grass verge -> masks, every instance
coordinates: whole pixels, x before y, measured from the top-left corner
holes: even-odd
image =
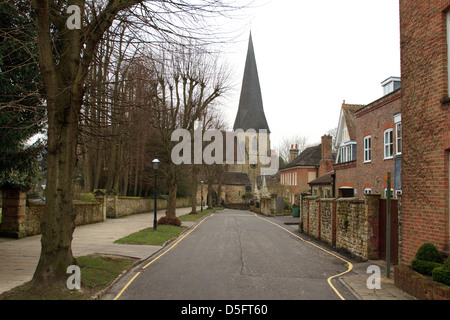
[[[198,211],[197,214],[189,214],[181,216],[178,218],[182,221],[189,222],[194,222],[213,212],[215,212],[223,209],[222,207],[219,207],[211,209],[206,209],[202,211]]]
[[[160,225],[155,232],[152,228],[148,228],[129,235],[125,237],[115,241],[115,243],[127,244],[150,245],[163,245],[167,241],[176,237],[188,227],[181,227],[169,225]]]
[[[30,282],[12,289],[0,295],[0,300],[88,300],[109,286],[123,271],[129,269],[137,259],[123,257],[96,255],[95,254],[76,258],[81,271],[81,290],[70,290],[66,288],[48,288],[37,290],[31,288]]]

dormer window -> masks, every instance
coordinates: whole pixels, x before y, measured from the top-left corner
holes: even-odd
[[[400,77],[390,77],[381,83],[381,84],[383,88],[383,94],[386,95],[400,88],[401,86],[401,82]]]

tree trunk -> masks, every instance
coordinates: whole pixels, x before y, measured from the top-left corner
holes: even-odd
[[[41,229],[42,233],[41,242],[42,246],[40,259],[33,278],[34,287],[49,286],[63,286],[67,277],[66,270],[68,266],[76,263],[71,250],[72,237],[75,227],[75,214],[72,203],[72,179],[74,175],[76,160],[76,151],[78,139],[78,125],[77,108],[71,105],[77,103],[71,94],[67,93],[52,101],[48,98],[49,112],[48,148],[47,159],[48,166],[47,177],[46,200],[44,212],[41,222]]]
[[[167,180],[168,190],[167,208],[166,215],[168,217],[176,217],[176,209],[177,181],[177,177],[175,165],[173,163],[169,164]]]
[[[198,169],[196,165],[194,163],[192,166],[192,176],[191,195],[191,205],[192,209],[190,213],[191,214],[197,214],[197,200],[198,184],[197,179],[198,181]]]

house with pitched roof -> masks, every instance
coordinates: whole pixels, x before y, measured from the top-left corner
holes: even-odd
[[[337,134],[336,145],[338,153],[334,166],[335,174],[335,197],[363,197],[365,193],[378,193],[385,197],[389,191],[394,199],[397,194],[401,194],[401,164],[402,142],[401,117],[401,82],[399,77],[391,77],[382,82],[383,96],[367,105],[356,105],[342,104]],[[384,175],[390,171],[392,178],[391,186],[387,186]]]
[[[293,204],[295,203],[295,195],[310,191],[310,186],[308,183],[314,180],[332,170],[333,159],[332,150],[332,137],[329,135],[325,135],[321,137],[322,143],[318,145],[307,148],[297,156],[295,146],[292,146],[291,151],[291,161],[280,170],[280,184],[283,195],[286,198]]]
[[[342,103],[338,126],[335,144],[337,151],[336,162],[334,166],[335,174],[335,186],[336,190],[335,195],[338,197],[351,197],[355,196],[355,187],[354,182],[357,176],[356,161],[357,150],[356,133],[356,118],[355,114],[357,110],[363,107],[363,105],[346,104],[345,101]]]

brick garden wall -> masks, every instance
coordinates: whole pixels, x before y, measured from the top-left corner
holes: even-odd
[[[312,197],[302,197],[299,231],[324,242],[336,248],[350,253],[355,256],[365,260],[379,258],[378,243],[378,224],[379,210],[378,203],[380,195],[371,194],[373,195],[366,195],[365,199],[353,198],[340,198],[336,199]]]

